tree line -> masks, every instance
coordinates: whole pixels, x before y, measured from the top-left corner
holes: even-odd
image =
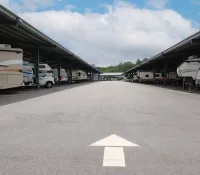
[[[140,64],[148,60],[149,59],[145,58],[141,60],[140,59],[136,59],[138,60],[134,63],[130,62],[122,62],[124,63],[120,62],[118,65],[114,66],[102,67],[98,67],[96,68],[102,72],[124,72],[134,67],[135,66]]]

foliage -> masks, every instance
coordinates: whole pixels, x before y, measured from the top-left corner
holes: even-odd
[[[119,63],[119,64],[115,66],[101,67],[96,67],[102,72],[124,72],[134,67],[135,66],[140,64],[148,60],[149,59],[145,58],[141,60],[139,59],[137,59],[136,63],[128,62]]]

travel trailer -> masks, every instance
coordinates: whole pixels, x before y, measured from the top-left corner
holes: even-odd
[[[86,72],[85,72],[81,70],[73,70],[72,73],[72,81],[86,81],[88,78]]]
[[[23,53],[22,49],[16,48],[11,48],[11,46],[6,44],[0,44],[0,89],[5,89],[19,87],[24,85],[23,82]]]
[[[137,77],[140,79],[138,80],[141,84],[141,82],[153,82],[153,72],[148,71],[150,72],[146,71],[137,71]]]
[[[177,69],[177,73],[179,77],[184,78],[185,81],[191,81],[191,80],[195,81],[196,86],[197,85],[200,85],[200,58],[197,58],[197,56],[190,56],[187,60],[182,63]]]
[[[60,79],[61,83],[64,83],[68,81],[68,77],[66,72],[65,69],[61,69],[60,72]],[[53,75],[55,82],[58,82],[58,69],[52,69],[53,73]]]

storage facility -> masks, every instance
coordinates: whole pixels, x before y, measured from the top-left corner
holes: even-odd
[[[100,71],[93,66],[89,64],[78,56],[67,49],[41,32],[25,21],[18,16],[7,9],[0,4],[0,40],[2,45],[0,54],[7,52],[11,53],[15,47],[21,50],[22,57],[21,64],[26,61],[26,67],[28,62],[30,64],[30,68],[32,64],[34,76],[34,82],[37,88],[39,88],[41,83],[40,82],[40,77],[41,79],[40,73],[45,70],[40,70],[40,64],[47,65],[52,69],[58,69],[58,83],[60,86],[61,80],[61,70],[64,69],[68,74],[68,82],[71,83],[72,79],[73,70],[77,70],[84,71],[87,76],[95,73],[100,75]],[[0,70],[4,65],[4,75],[0,75],[1,82],[2,88],[5,81],[3,80],[8,79],[7,72],[5,76],[5,67],[11,65],[7,62],[5,66],[5,60],[0,60],[1,66]],[[92,80],[91,76],[84,79],[86,80]],[[50,70],[46,70],[45,76],[47,75],[47,71],[52,71]],[[21,73],[23,72],[22,67],[20,69]],[[53,71],[51,76],[52,78]]]

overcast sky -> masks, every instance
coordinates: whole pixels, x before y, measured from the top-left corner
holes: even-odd
[[[98,66],[116,65],[120,62],[129,61],[135,62],[139,58],[151,57],[192,34],[198,31],[199,25],[198,21],[200,16],[198,10],[200,7],[200,0],[126,0],[117,1],[119,0],[85,0],[0,0],[0,3],[19,15],[22,18],[76,54],[91,64]]]

